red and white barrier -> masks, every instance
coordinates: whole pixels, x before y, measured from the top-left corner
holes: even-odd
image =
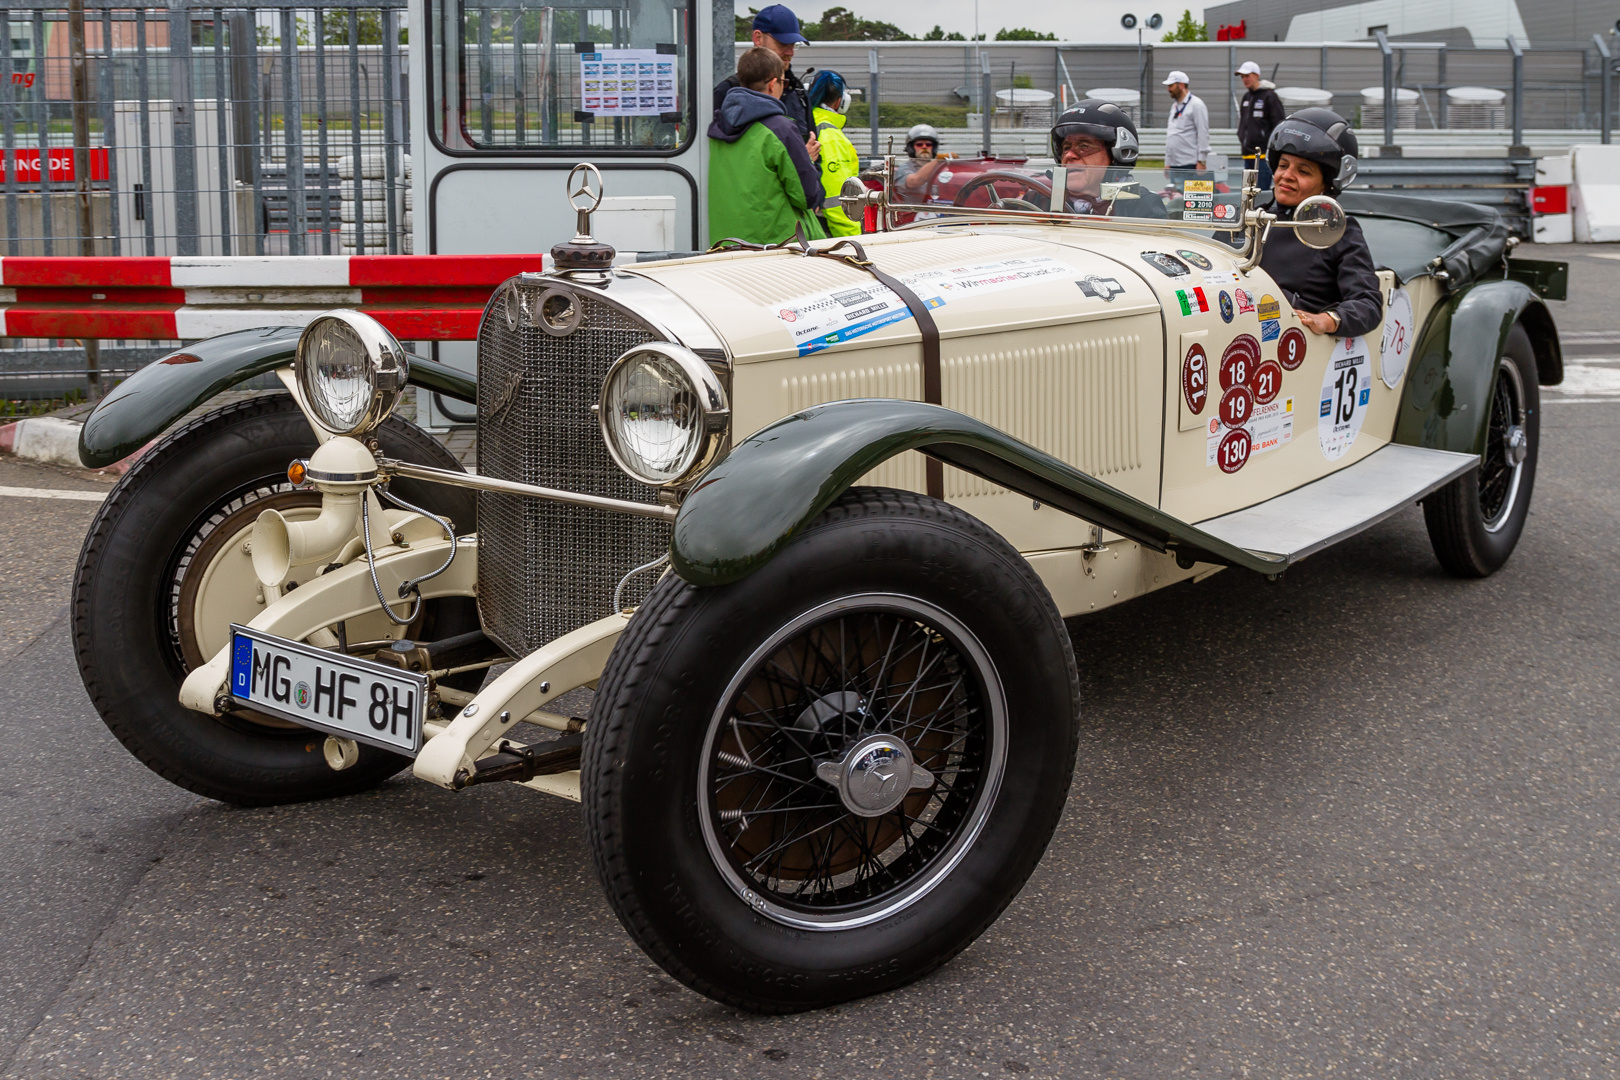
[[[0,337],[147,340],[195,340],[237,330],[276,325],[304,325],[322,311],[337,307],[355,308],[373,316],[401,340],[472,340],[492,289],[518,272],[543,270],[546,256],[530,255],[203,257],[0,257]]]
[[[1570,243],[1574,238],[1574,223],[1570,195],[1571,187],[1574,181],[1573,155],[1566,153],[1542,158],[1536,162],[1535,185],[1529,191],[1529,206],[1532,216],[1532,241],[1538,243]]]

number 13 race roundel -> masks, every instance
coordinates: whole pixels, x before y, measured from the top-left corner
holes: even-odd
[[[1326,366],[1319,404],[1318,429],[1321,451],[1328,462],[1337,460],[1349,450],[1360,430],[1369,405],[1373,377],[1365,337],[1350,337],[1339,340]]]

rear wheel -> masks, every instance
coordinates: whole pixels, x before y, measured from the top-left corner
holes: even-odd
[[[1539,384],[1533,346],[1522,324],[1516,324],[1509,334],[1497,371],[1489,408],[1484,452],[1478,469],[1450,483],[1424,501],[1425,520],[1435,555],[1448,572],[1459,577],[1486,577],[1504,565],[1517,545],[1526,521],[1534,483],[1539,445]]]
[[[1066,795],[1077,740],[1078,681],[1067,634],[1046,589],[1023,558],[983,524],[944,503],[907,493],[865,489],[848,494],[758,573],[734,585],[699,589],[669,575],[657,586],[619,642],[599,684],[585,745],[581,790],[596,863],[616,912],[643,948],[672,975],[715,1000],[756,1011],[783,1012],[818,1007],[902,985],[945,963],[987,928],[1021,888],[1052,835]]]
[[[260,511],[273,508],[296,520],[318,514],[320,495],[292,488],[284,474],[291,459],[311,455],[317,444],[308,422],[289,395],[269,395],[224,407],[182,428],[148,451],[110,493],[86,537],[76,575],[73,599],[74,642],[81,675],[99,714],[128,750],[160,775],[200,795],[249,806],[348,794],[377,784],[407,764],[407,758],[362,746],[358,763],[338,773],[325,764],[321,736],[306,728],[250,711],[214,717],[182,707],[176,695],[186,674],[225,646],[231,621],[247,623],[264,608],[245,542]],[[377,432],[385,454],[450,470],[461,468],[452,456],[413,424],[390,418]],[[449,598],[426,603],[420,621],[405,631],[416,640],[433,640],[478,628],[471,598]],[[450,518],[462,532],[473,530],[475,503],[469,491],[396,481],[400,497]],[[390,634],[389,625],[381,615],[349,621],[349,641]],[[315,567],[302,567],[292,580],[312,577]]]

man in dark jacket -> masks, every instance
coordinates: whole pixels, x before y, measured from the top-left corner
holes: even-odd
[[[756,47],[740,57],[737,72],[740,85],[729,90],[710,128],[709,195],[709,222],[711,242],[731,238],[768,245],[791,239],[801,227],[809,239],[826,237],[816,215],[825,198],[818,168],[810,161],[799,132],[782,108],[784,64],[772,50]]]
[[[784,67],[781,101],[784,113],[798,128],[811,161],[819,157],[819,144],[813,135],[815,126],[806,88],[791,66],[797,46],[809,43],[800,32],[799,21],[794,13],[784,5],[774,4],[759,11],[753,20],[752,39],[754,47],[769,49],[782,60]],[[716,86],[714,93],[714,115],[718,119],[723,102],[731,90],[739,86],[738,77],[735,73]]]
[[[1271,170],[1266,160],[1267,149],[1272,132],[1285,117],[1285,111],[1272,83],[1261,78],[1259,66],[1253,60],[1242,64],[1235,73],[1243,82],[1246,92],[1240,103],[1237,136],[1247,167],[1259,168],[1261,189],[1271,188]]]

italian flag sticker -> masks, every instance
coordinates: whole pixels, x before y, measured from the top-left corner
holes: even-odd
[[[1197,287],[1191,290],[1177,290],[1176,294],[1181,310],[1181,315],[1188,316],[1196,312],[1207,313],[1210,309],[1209,303],[1202,288]]]

